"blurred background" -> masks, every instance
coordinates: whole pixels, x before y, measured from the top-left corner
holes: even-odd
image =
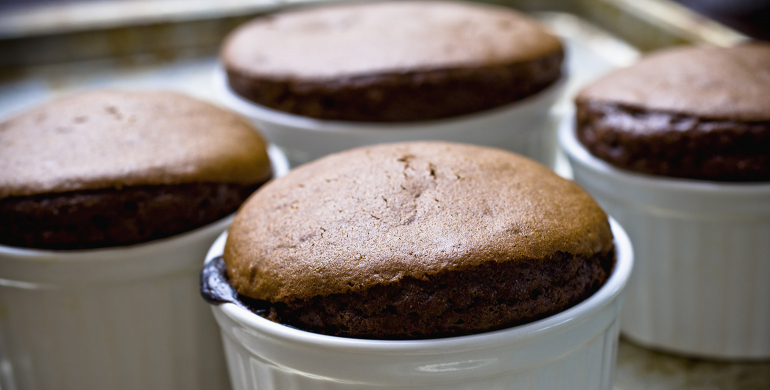
[[[770,40],[770,1],[766,0],[676,0],[680,3],[693,10],[723,23],[755,39]]]
[[[0,0],[0,67],[59,62],[83,59],[132,55],[144,52],[175,52],[192,49],[213,54],[223,37],[237,25],[254,16],[280,7],[300,5],[324,0],[46,0]],[[755,39],[770,40],[770,0],[486,0],[531,12],[546,11],[559,11],[577,15],[607,30],[645,51],[675,44],[706,42],[720,44],[733,41],[718,31],[722,25]]]
[[[770,40],[770,0],[674,0],[677,2],[701,14],[725,24],[755,39]],[[184,1],[174,0],[0,0],[0,12],[16,11],[25,11],[29,12],[45,8],[54,9],[58,7],[90,3],[133,3],[133,7],[144,7],[148,8],[159,7],[164,8],[158,3],[165,3],[181,7],[200,8],[207,5],[213,14],[240,4],[266,4],[270,1],[260,0]],[[291,0],[283,1],[275,1],[275,3],[291,3]]]

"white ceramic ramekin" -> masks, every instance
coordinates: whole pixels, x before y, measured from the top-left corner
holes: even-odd
[[[220,100],[224,105],[251,120],[267,137],[270,141],[283,149],[293,166],[313,160],[328,154],[371,144],[421,140],[442,140],[497,147],[525,155],[547,166],[553,166],[557,149],[556,132],[558,121],[548,115],[550,109],[561,95],[566,82],[566,75],[551,86],[535,95],[511,104],[479,113],[439,120],[408,123],[381,123],[336,121],[322,120],[294,115],[267,108],[240,97],[229,88],[224,70],[218,66],[214,74],[214,83]]]
[[[668,178],[638,174],[615,168],[590,154],[576,139],[573,123],[565,121],[560,130],[560,142],[570,160],[575,181],[585,188],[609,214],[625,227],[634,245],[636,260],[634,274],[630,282],[621,327],[623,333],[634,341],[653,348],[708,358],[731,359],[770,358],[770,183],[741,184]]]
[[[309,333],[272,322],[231,303],[212,306],[221,329],[231,380],[234,390],[258,390],[383,389],[388,388],[457,390],[461,389],[508,390],[609,390],[612,384],[619,328],[618,319],[622,303],[623,290],[632,268],[633,252],[627,236],[620,226],[612,220],[618,259],[610,278],[600,290],[583,302],[565,311],[539,321],[512,328],[475,335],[431,340],[389,341],[342,338]],[[207,256],[207,261],[222,254],[226,238],[224,233],[212,247]]]
[[[209,308],[200,298],[199,287],[200,264],[210,246],[232,221],[231,216],[201,228],[169,238],[126,247],[71,251],[38,250],[0,246],[0,387],[4,390],[165,390],[176,389],[195,390],[226,389],[228,382],[221,342],[216,335],[217,329]],[[288,162],[277,148],[271,147],[269,152],[275,175],[281,176],[288,172]]]

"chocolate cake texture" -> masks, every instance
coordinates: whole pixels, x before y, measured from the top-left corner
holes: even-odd
[[[578,139],[593,155],[618,167],[646,174],[716,181],[770,181],[770,44],[754,43],[730,48],[683,47],[663,51],[650,55],[631,67],[614,72],[584,89],[576,98]]]
[[[77,94],[44,104],[0,122],[0,244],[22,247],[53,249],[83,249],[135,244],[170,236],[206,225],[233,213],[252,192],[273,175],[263,139],[238,116],[212,105],[177,93],[101,90]]]
[[[535,94],[551,85],[560,77],[564,53],[560,41],[534,20],[506,7],[458,2],[381,2],[325,6],[284,12],[256,19],[233,32],[222,45],[221,58],[230,86],[235,93],[260,105],[297,115],[330,120],[377,122],[421,121],[463,115],[505,105]]]
[[[614,246],[607,216],[580,187],[532,161],[502,150],[442,142],[418,142],[367,147],[335,154],[300,167],[261,188],[243,205],[230,229],[223,256],[230,284],[250,307],[261,310],[268,319],[312,332],[345,337],[388,339],[411,339],[445,337],[483,332],[526,323],[565,310],[592,295],[607,279],[614,263]]]

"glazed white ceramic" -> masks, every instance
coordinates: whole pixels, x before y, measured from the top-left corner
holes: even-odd
[[[478,113],[447,119],[406,123],[391,123],[351,122],[322,120],[294,115],[267,108],[242,98],[229,88],[224,70],[219,66],[214,72],[214,82],[220,101],[227,107],[250,119],[272,142],[282,148],[293,166],[313,160],[328,154],[366,145],[417,140],[442,140],[490,146],[509,150],[529,157],[548,166],[553,166],[557,147],[556,132],[558,121],[548,115],[550,109],[561,95],[565,84],[566,75],[553,85],[535,95],[505,106]]]
[[[572,122],[565,122],[560,129],[560,141],[571,163],[575,180],[588,191],[609,214],[625,227],[634,245],[636,262],[622,318],[622,332],[632,340],[651,347],[689,355],[725,359],[736,358],[745,359],[770,357],[770,183],[739,184],[668,178],[633,173],[615,168],[590,154],[576,139]]]
[[[583,302],[565,311],[539,321],[512,328],[475,335],[431,340],[397,341],[368,340],[333,337],[306,332],[274,323],[233,304],[211,306],[221,329],[232,384],[235,390],[277,390],[386,389],[457,390],[461,389],[508,390],[610,390],[612,383],[619,329],[618,318],[622,304],[623,290],[632,268],[633,252],[628,238],[619,225],[611,221],[619,258],[610,278],[600,290]],[[222,254],[226,238],[224,233],[213,245],[207,256],[207,261]]]
[[[102,249],[67,251],[40,250],[0,246],[0,387],[4,390],[204,390],[228,388],[227,372],[216,324],[207,305],[200,298],[199,287],[200,264],[210,246],[232,221],[231,216],[201,228],[169,238],[131,246]],[[288,161],[277,148],[271,147],[269,152],[276,177],[288,172]]]

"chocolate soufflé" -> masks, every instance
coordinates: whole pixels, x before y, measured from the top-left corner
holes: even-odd
[[[177,93],[101,90],[78,94],[43,104],[8,119],[0,123],[0,245],[47,249],[83,249],[129,245],[171,236],[206,225],[233,213],[252,192],[273,176],[263,139],[253,128],[236,115],[210,104]]]
[[[753,43],[730,48],[683,47],[661,51],[650,55],[631,67],[614,72],[584,89],[577,97],[577,138],[593,155],[617,167],[646,174],[716,181],[770,181],[770,44]]]
[[[307,331],[343,337],[382,339],[413,339],[447,337],[484,332],[526,323],[560,312],[588,298],[607,280],[615,260],[613,239],[606,214],[580,187],[527,158],[497,149],[442,142],[419,142],[366,147],[331,155],[298,168],[261,188],[243,205],[230,229],[223,257],[229,281],[247,307],[260,308],[266,318]]]
[[[308,117],[330,120],[369,122],[398,122],[427,120],[457,116],[482,111],[517,101],[543,90],[560,78],[564,53],[560,41],[537,22],[509,8],[475,3],[449,2],[410,2],[373,2],[315,7],[289,11],[258,18],[234,31],[225,41],[221,53],[221,61],[226,71],[229,85],[237,94],[258,104],[277,110]]]

